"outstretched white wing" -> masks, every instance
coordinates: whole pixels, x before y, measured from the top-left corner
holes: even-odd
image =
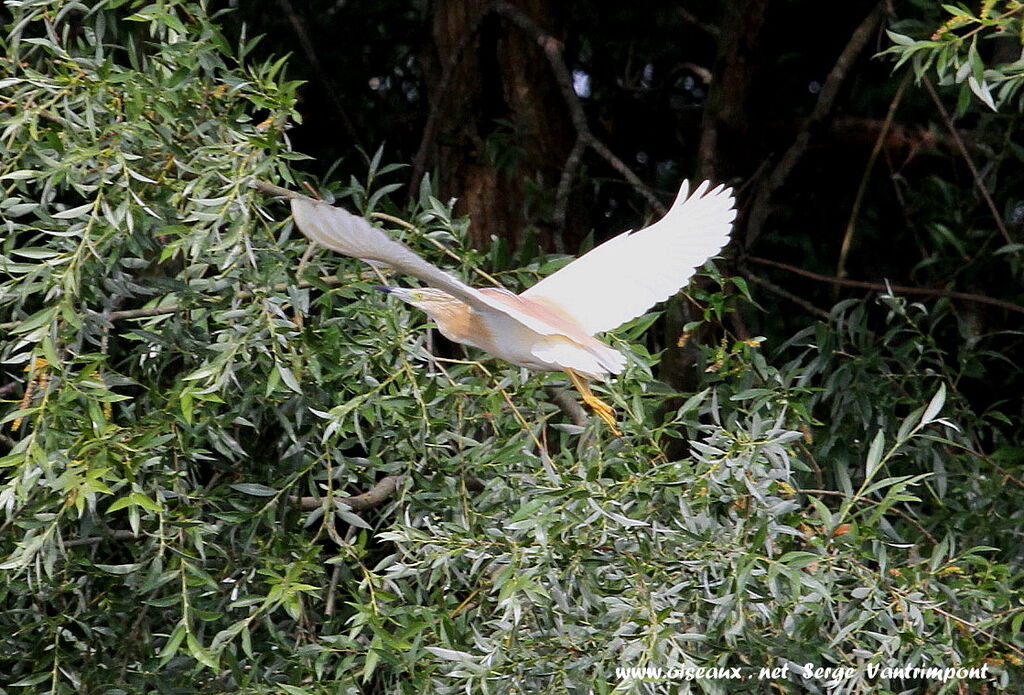
[[[543,335],[561,334],[565,332],[541,319],[528,315],[473,288],[424,260],[404,244],[392,238],[365,219],[333,206],[305,197],[291,197],[291,208],[296,225],[306,237],[330,249],[362,260],[383,263],[397,270],[416,277],[430,286],[444,291],[482,312],[498,312],[509,316],[534,331]]]
[[[546,298],[575,318],[590,335],[610,330],[641,314],[657,302],[665,300],[686,284],[698,268],[727,244],[735,214],[733,191],[721,185],[709,192],[710,182],[704,182],[690,196],[688,182],[684,182],[673,206],[661,220],[639,231],[624,233],[605,242],[523,292],[521,296],[529,299]]]

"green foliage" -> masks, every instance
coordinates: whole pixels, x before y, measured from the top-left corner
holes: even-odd
[[[0,111],[4,237],[0,249],[0,358],[3,362],[0,455],[0,692],[255,692],[278,693],[615,692],[664,690],[665,683],[621,681],[616,667],[731,666],[750,672],[789,664],[858,667],[843,692],[898,692],[916,684],[867,678],[864,665],[991,665],[991,687],[1011,688],[1011,667],[1019,662],[1019,503],[974,443],[984,437],[1007,467],[1020,462],[1010,433],[1011,404],[976,414],[961,387],[998,363],[990,335],[948,348],[950,315],[889,299],[885,327],[872,327],[866,304],[840,304],[831,320],[795,337],[772,362],[755,342],[730,339],[703,355],[704,383],[696,394],[675,394],[652,377],[657,355],[639,340],[653,317],[641,317],[611,339],[634,356],[625,375],[603,392],[617,407],[626,436],[616,439],[598,424],[571,425],[546,394],[561,379],[443,353],[418,313],[371,290],[377,272],[295,239],[283,206],[267,203],[248,186],[254,178],[293,182],[284,128],[293,115],[295,85],[282,78],[283,63],[246,64],[250,41],[232,50],[202,5],[55,2],[16,3],[5,41],[4,101],[20,105]],[[395,170],[375,154],[365,179],[333,187],[344,205],[384,220],[418,252],[468,278],[493,270],[514,287],[565,261],[532,258],[513,271],[463,247],[466,225],[424,185],[409,210],[392,209],[387,197]],[[763,681],[706,680],[677,687],[710,693],[766,691]],[[827,683],[793,672],[773,684],[787,692],[826,692]],[[720,320],[737,299],[723,292],[706,292],[707,320]],[[356,497],[387,478],[398,488],[376,506]]]
[[[942,86],[958,85],[958,114],[963,114],[971,103],[972,95],[994,112],[1007,105],[1019,111],[1024,103],[1019,94],[1024,82],[1024,62],[1021,58],[1020,46],[1024,43],[1024,4],[1015,0],[983,0],[976,14],[962,4],[945,4],[941,6],[951,17],[941,24],[928,39],[916,39],[895,31],[887,32],[894,45],[882,53],[896,55],[898,67],[910,61],[918,81],[931,72]],[[991,56],[1000,49],[992,47],[993,42],[1013,43],[1006,60],[983,57],[983,52]]]

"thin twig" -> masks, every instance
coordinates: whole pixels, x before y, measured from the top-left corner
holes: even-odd
[[[804,441],[797,441],[797,444],[806,456],[808,462],[814,473],[816,483],[819,488],[824,484],[823,479],[823,472],[816,460],[813,454],[804,442],[809,440],[805,439]],[[806,438],[809,433],[806,429],[804,433]],[[805,429],[808,425],[804,425]]]
[[[713,38],[718,38],[721,32],[717,26],[704,22],[691,12],[683,7],[677,7],[675,11],[678,16],[688,23],[696,27],[706,33]]]
[[[936,606],[930,606],[930,609],[943,616],[956,622],[962,626],[972,629],[1011,650],[1020,656],[1024,658],[1024,650],[1013,644],[996,636],[992,633],[982,628],[977,625],[944,610]]]
[[[865,497],[853,495],[838,491],[819,489],[800,488],[795,490],[798,493],[819,496],[829,496],[840,497],[877,506],[882,502]],[[912,525],[933,544],[938,544],[937,539],[922,525],[908,513],[896,507],[890,507],[889,510],[896,514]]]
[[[341,568],[341,564],[336,564],[333,569],[328,588],[327,598],[325,603],[324,614],[329,617],[334,617],[336,596],[338,583],[340,576]]]
[[[557,38],[547,33],[522,11],[506,2],[500,0],[491,6],[490,10],[510,20],[520,29],[533,38],[543,51],[568,109],[579,139],[603,158],[627,180],[633,188],[641,194],[659,214],[664,214],[668,209],[654,193],[627,164],[618,157],[599,139],[590,130],[582,104],[573,87],[572,76],[563,58],[563,44]]]
[[[846,259],[852,243],[855,227],[870,176],[894,120],[896,110],[901,101],[910,79],[909,72],[900,84],[892,100],[871,152],[859,185],[842,241],[836,272],[836,277],[846,277]]]
[[[278,5],[287,17],[294,31],[309,64],[321,85],[334,109],[337,113],[349,137],[355,145],[361,146],[361,139],[357,130],[350,119],[344,106],[344,102],[334,88],[333,82],[321,63],[316,53],[313,42],[309,37],[301,20],[289,0],[277,0]]]
[[[477,36],[482,18],[487,13],[483,13],[474,25],[460,41],[448,57],[440,80],[437,87],[434,91],[435,97],[432,102],[430,110],[413,163],[409,187],[409,194],[411,198],[415,198],[426,167],[427,154],[435,137],[437,126],[448,91],[456,70],[467,47]]]
[[[997,463],[988,455],[980,451],[981,445],[976,436],[971,436],[977,449],[972,448],[965,444],[954,444],[953,448],[961,450],[971,456],[978,458],[994,468],[994,470],[1002,476],[1004,480],[1008,480],[1024,490],[1024,481],[1016,477]]]
[[[600,155],[630,183],[648,202],[658,214],[663,215],[667,212],[667,208],[657,197],[651,189],[619,158],[601,141],[587,131],[587,143],[596,153]]]
[[[744,277],[751,282],[762,287],[771,292],[799,306],[809,313],[820,318],[827,320],[830,316],[828,312],[821,309],[809,302],[773,283],[757,276],[749,272],[743,272]]]
[[[129,530],[113,530],[108,533],[97,536],[92,536],[68,540],[63,542],[64,547],[73,547],[87,545],[95,545],[108,540],[125,541],[132,541],[139,540],[145,537],[143,534],[138,534]]]
[[[995,223],[1007,243],[1012,245],[1013,241],[995,204],[967,148],[955,126],[949,114],[931,83],[927,78],[923,78],[922,82],[936,106],[960,153],[972,174],[975,184],[989,209]]]
[[[101,314],[105,320],[109,322],[139,318],[143,318],[175,313],[183,309],[178,305],[169,305],[161,307],[154,307],[130,310],[122,310],[110,312],[104,312]]]
[[[490,14],[497,14],[509,20],[517,27],[532,38],[542,49],[568,109],[570,117],[577,134],[578,159],[587,147],[591,148],[626,179],[629,184],[644,197],[659,214],[663,214],[668,210],[651,188],[646,185],[625,162],[613,153],[590,129],[583,106],[573,87],[572,76],[564,60],[562,42],[545,31],[520,9],[502,0],[498,0],[484,10],[448,58],[432,104],[414,161],[410,183],[410,195],[415,194],[424,173],[429,148],[434,139],[438,121],[452,79],[469,43],[476,38],[481,22]],[[558,192],[571,186],[572,177],[563,175]]]
[[[623,176],[647,201],[658,214],[663,215],[668,211],[665,205],[628,165],[615,155],[591,130],[580,98],[572,87],[572,76],[562,56],[562,42],[544,31],[530,18],[520,10],[506,2],[500,0],[492,6],[496,12],[512,20],[514,24],[531,37],[541,46],[569,112],[570,118],[579,138],[605,160],[612,168]]]
[[[867,45],[875,29],[883,17],[885,6],[884,1],[877,4],[854,31],[828,75],[813,109],[790,146],[761,186],[751,206],[747,228],[746,247],[750,249],[760,234],[769,214],[770,202],[775,193],[784,186],[790,175],[808,148],[815,128],[828,117],[834,106],[841,87],[844,83],[855,59]]]
[[[993,298],[983,295],[933,288],[914,287],[908,286],[861,281],[822,275],[787,264],[779,262],[752,256],[746,256],[745,261],[778,268],[814,280],[844,286],[877,291],[943,297],[992,305],[1014,312],[1024,314],[1024,306],[1017,305],[1010,302]]]
[[[572,76],[562,57],[563,43],[554,36],[545,31],[520,9],[502,0],[497,0],[488,8],[488,12],[493,12],[508,19],[521,30],[532,38],[541,48],[547,60],[569,110],[571,118],[578,132],[588,132],[589,128],[582,106],[573,88]]]
[[[553,219],[556,231],[554,239],[556,253],[565,253],[565,247],[563,234],[566,222],[568,202],[572,188],[572,184],[587,146],[586,140],[578,135],[572,149],[565,162],[556,192]]]

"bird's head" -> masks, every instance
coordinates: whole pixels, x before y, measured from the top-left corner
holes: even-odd
[[[418,288],[409,288],[378,286],[373,286],[376,290],[384,292],[401,300],[423,311],[440,324],[466,305],[464,303],[441,290],[428,287]]]

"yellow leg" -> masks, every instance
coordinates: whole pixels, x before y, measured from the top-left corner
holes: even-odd
[[[573,385],[579,392],[583,400],[595,413],[599,417],[604,421],[615,436],[622,436],[622,432],[616,427],[616,420],[614,416],[614,409],[594,395],[589,386],[586,379],[571,369],[565,369],[566,374],[568,375]]]

